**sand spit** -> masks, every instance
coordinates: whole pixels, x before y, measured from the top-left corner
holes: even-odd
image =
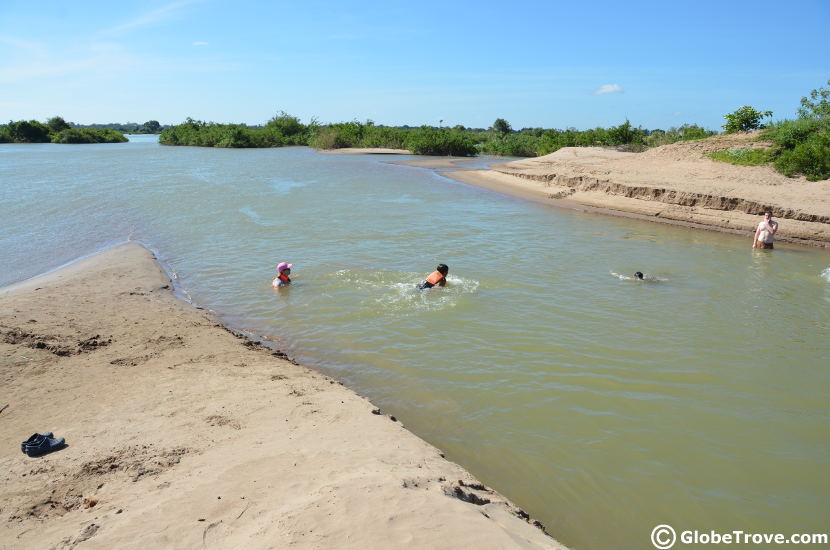
[[[651,149],[643,153],[628,153],[602,148],[565,148],[549,155],[495,165],[489,170],[452,171],[445,175],[462,182],[553,205],[691,226],[746,235],[749,241],[764,210],[770,209],[781,224],[775,240],[818,246],[830,247],[830,181],[809,182],[803,177],[789,178],[778,173],[768,166],[744,167],[714,161],[706,157],[708,153],[733,147],[749,148],[764,146],[764,142],[757,142],[757,132],[715,136],[708,139],[674,144]],[[438,169],[444,167],[443,159],[436,159]],[[426,164],[402,163],[422,166]]]
[[[230,332],[205,313],[174,298],[170,281],[147,250],[132,242],[80,261],[51,274],[0,290],[0,365],[3,391],[0,397],[1,548],[129,548],[479,548],[563,548],[529,520],[523,512],[365,400],[332,379],[297,364],[280,352]],[[37,459],[22,455],[18,443],[39,430],[65,437],[69,447]]]
[[[348,154],[369,154],[392,155],[413,155],[411,151],[403,149],[381,148],[340,148],[336,149],[326,149],[318,150],[319,152],[327,154],[339,154],[343,155]]]

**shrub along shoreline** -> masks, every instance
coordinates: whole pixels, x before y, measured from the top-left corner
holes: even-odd
[[[480,154],[503,156],[528,157],[546,155],[563,147],[582,146],[614,146],[633,151],[680,141],[705,138],[717,133],[695,125],[685,125],[667,130],[647,130],[633,127],[628,120],[616,127],[579,130],[572,128],[564,130],[536,128],[513,131],[506,122],[499,118],[491,129],[474,129],[461,126],[449,127],[422,126],[418,127],[392,127],[354,121],[322,125],[313,119],[307,126],[296,118],[282,112],[264,125],[224,124],[200,121],[189,118],[182,124],[170,126],[161,133],[159,142],[165,145],[179,145],[238,148],[274,147],[289,145],[305,145],[324,150],[344,148],[378,148],[407,149],[419,155],[456,156],[474,156]]]
[[[121,143],[129,141],[124,134],[113,129],[103,128],[73,127],[62,118],[57,116],[49,119],[45,124],[34,120],[26,121],[11,121],[6,125],[0,126],[0,143],[54,143],[73,144],[96,143]]]

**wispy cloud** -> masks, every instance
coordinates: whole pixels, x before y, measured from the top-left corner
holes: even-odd
[[[9,35],[0,34],[0,43],[20,50],[24,50],[31,53],[42,53],[45,48],[44,44],[36,42],[21,40]]]
[[[204,41],[196,41],[192,43],[192,46],[199,47],[208,46],[209,44],[208,42]]]
[[[622,87],[617,84],[607,84],[601,86],[595,90],[594,89],[593,95],[602,95],[616,93],[623,93],[624,91]]]
[[[178,16],[184,7],[191,5],[199,0],[180,0],[157,9],[144,13],[129,21],[102,31],[106,34],[114,34],[141,27],[155,24],[172,19]]]
[[[39,79],[50,78],[59,79],[64,84],[67,78],[83,78],[87,79],[105,77],[137,69],[136,59],[123,53],[117,45],[100,43],[87,46],[83,51],[74,51],[70,54],[53,55],[48,53],[42,55],[30,56],[23,61],[11,64],[0,66],[0,83],[6,84],[19,83]]]

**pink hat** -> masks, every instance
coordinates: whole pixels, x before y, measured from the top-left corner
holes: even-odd
[[[280,273],[285,270],[287,269],[291,269],[293,266],[293,264],[290,264],[286,262],[282,262],[278,264],[277,269],[278,273]]]

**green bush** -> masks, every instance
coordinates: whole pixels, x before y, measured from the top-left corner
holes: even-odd
[[[782,150],[775,162],[775,166],[778,171],[790,177],[802,174],[810,181],[816,181],[830,178],[830,133],[815,133],[802,142],[789,149]]]
[[[363,136],[360,142],[360,147],[373,148],[382,148],[403,149],[407,149],[407,131],[398,128],[371,126],[368,126],[364,128]]]
[[[623,145],[641,144],[645,143],[645,136],[644,131],[640,128],[632,128],[630,121],[626,120],[623,124],[608,129],[607,134],[607,144],[616,146]]]
[[[477,150],[475,142],[469,133],[447,128],[438,129],[426,125],[409,133],[406,147],[415,154],[441,156],[476,156]]]
[[[110,143],[120,143],[128,141],[124,135],[114,130],[106,129],[76,128],[67,128],[53,135],[51,139],[52,143],[71,144]]]
[[[825,118],[830,117],[830,90],[825,88],[820,88],[812,90],[810,94],[801,99],[801,106],[798,110],[799,118],[803,119],[808,118]],[[830,79],[828,79],[827,84],[830,85]]]
[[[19,143],[47,143],[51,141],[49,134],[49,128],[44,124],[34,120],[26,121],[21,120],[16,122],[12,121],[5,127],[4,132],[10,142]]]
[[[757,129],[761,127],[761,120],[772,115],[772,111],[758,111],[754,108],[750,106],[743,106],[733,112],[724,115],[726,122],[723,126],[725,133],[733,133],[741,131],[749,131]]]
[[[319,149],[330,149],[360,147],[364,131],[364,125],[356,121],[345,123],[338,123],[320,127],[310,139],[308,144]]]
[[[823,125],[825,127],[830,120],[830,117],[823,122],[819,119],[802,119],[781,121],[776,123],[765,133],[763,137],[769,139],[783,149],[791,149],[808,139],[811,136],[821,131]]]
[[[666,131],[660,130],[653,130],[646,138],[646,145],[650,147],[655,147],[683,141],[687,141],[706,138],[716,134],[716,132],[706,129],[694,124],[685,124],[679,127],[673,127]]]
[[[23,143],[111,143],[126,142],[127,138],[120,132],[109,129],[73,128],[62,117],[51,117],[46,124],[36,121],[10,121],[8,125],[0,127],[0,142]]]
[[[308,144],[309,138],[309,127],[302,124],[298,118],[281,111],[280,113],[268,121],[264,128],[264,137],[269,146],[294,145],[304,145]]]
[[[49,129],[50,133],[55,134],[72,127],[61,117],[56,116],[49,119],[46,124]]]
[[[537,156],[540,150],[541,138],[536,136],[531,132],[524,132],[517,134],[502,134],[498,133],[493,136],[479,145],[479,150],[481,153],[498,156],[531,157]]]
[[[238,124],[227,124],[207,123],[189,118],[184,123],[172,126],[164,130],[159,137],[159,143],[166,145],[178,145],[229,148],[241,148],[268,147],[282,144],[281,139],[270,131],[262,128],[254,129]]]
[[[776,122],[762,137],[773,141],[775,156],[775,169],[790,177],[802,174],[810,181],[830,179],[830,103],[828,99],[830,91],[821,88],[811,92],[810,98],[802,98],[799,110],[800,119]]]

